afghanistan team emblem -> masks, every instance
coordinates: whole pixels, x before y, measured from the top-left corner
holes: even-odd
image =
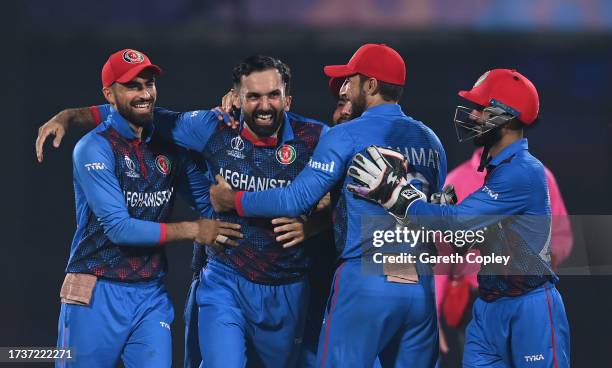
[[[290,145],[286,144],[283,145],[277,149],[276,153],[276,157],[279,163],[286,165],[288,165],[294,162],[297,155],[296,152],[295,148]]]
[[[141,63],[144,61],[144,55],[141,53],[135,50],[126,50],[123,54],[123,60],[127,62],[132,64],[136,64]]]
[[[156,166],[159,171],[164,175],[168,175],[170,173],[171,169],[171,162],[166,156],[162,155],[158,155],[155,160]]]

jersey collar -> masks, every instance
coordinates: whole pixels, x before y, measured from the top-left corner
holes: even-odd
[[[248,128],[244,126],[244,121],[241,115],[241,128],[240,135],[244,138],[250,141],[254,146],[259,147],[275,147],[279,145],[278,135],[275,137],[263,137],[259,138],[254,135]],[[284,143],[288,141],[293,140],[294,136],[293,131],[287,114],[285,111],[284,115],[284,119],[281,125],[278,134],[281,136],[280,143]]]
[[[400,105],[395,103],[387,103],[368,108],[364,113],[363,111],[362,117],[367,117],[370,115],[396,115],[403,114]]]
[[[523,138],[509,145],[505,148],[497,155],[490,160],[489,165],[495,166],[499,165],[502,161],[506,160],[520,151],[528,149],[528,142],[527,138]]]
[[[109,121],[111,126],[115,129],[124,137],[129,140],[134,140],[138,139],[138,138],[130,127],[128,122],[115,108],[111,107],[110,110]],[[149,142],[153,134],[155,124],[151,123],[144,127],[143,132],[143,141],[147,143]]]

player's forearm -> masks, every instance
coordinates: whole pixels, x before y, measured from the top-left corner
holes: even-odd
[[[320,182],[313,176],[309,176],[302,173],[290,186],[283,188],[279,188],[258,192],[243,192],[240,198],[241,211],[244,216],[261,217],[298,217],[309,212],[317,203],[319,199],[325,195],[329,190],[330,185]]]
[[[444,205],[432,204],[420,201],[416,201],[407,209],[407,217],[410,223],[414,225],[419,225],[432,230],[472,230],[482,228],[498,221],[502,216],[494,214],[488,214],[483,210],[484,213],[477,213],[479,211],[463,204],[455,205]]]
[[[171,242],[185,240],[194,241],[198,234],[198,224],[194,222],[164,223],[159,223],[130,218],[108,229],[105,233],[111,241],[116,244],[129,246],[152,247]]]
[[[185,240],[195,240],[198,234],[198,224],[195,222],[180,222],[176,223],[170,223],[164,224],[166,233],[165,236],[165,242],[169,242]]]
[[[58,122],[62,123],[65,129],[76,126],[85,128],[90,129],[96,126],[97,122],[92,113],[89,107],[81,107],[79,108],[71,108],[63,110],[54,117]]]

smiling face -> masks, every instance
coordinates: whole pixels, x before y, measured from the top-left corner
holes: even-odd
[[[155,73],[151,70],[145,70],[130,82],[122,83],[117,82],[110,86],[103,89],[104,95],[109,103],[129,122],[137,126],[143,126],[153,121],[153,112],[157,95],[155,83]]]
[[[277,132],[284,119],[284,111],[287,110],[292,97],[285,95],[285,85],[282,80],[281,74],[275,69],[268,69],[268,70],[252,72],[248,75],[241,76],[240,84],[237,97],[241,108],[245,123],[257,135],[261,137],[266,136],[270,136]]]

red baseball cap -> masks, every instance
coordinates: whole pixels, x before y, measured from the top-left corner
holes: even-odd
[[[162,73],[162,69],[159,66],[152,64],[148,57],[144,53],[131,49],[126,49],[116,52],[111,55],[103,66],[101,78],[103,87],[110,87],[114,82],[125,83],[133,79],[145,69],[151,69],[154,73],[158,75]]]
[[[406,71],[405,62],[398,52],[391,48],[383,44],[365,44],[358,49],[346,65],[333,65],[324,67],[324,72],[327,76],[336,78],[344,78],[358,73],[391,84],[403,86],[405,83]]]
[[[514,69],[494,69],[484,73],[476,82],[471,90],[458,92],[459,96],[479,105],[484,106],[498,106],[515,116],[522,122],[528,125],[534,122],[538,115],[539,109],[539,97],[536,88],[530,80]]]
[[[337,77],[339,78],[330,78],[328,85],[329,90],[333,97],[337,99],[339,98],[340,90],[343,84],[345,79],[341,78]]]

